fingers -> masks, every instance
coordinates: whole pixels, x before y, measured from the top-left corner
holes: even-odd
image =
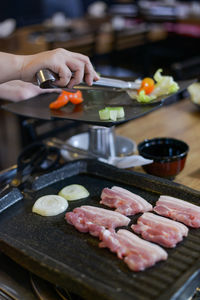
[[[71,88],[75,85],[79,84],[79,83],[84,81],[89,85],[91,86],[93,83],[93,81],[95,81],[99,79],[99,77],[97,73],[95,71],[91,63],[89,58],[87,56],[77,53],[75,53],[71,52],[73,58],[70,63],[67,63],[71,71],[72,69],[73,75],[68,85],[69,88]]]
[[[59,78],[56,82],[55,80],[55,84],[61,87],[69,86],[68,85],[70,81],[72,76],[72,72],[64,63],[58,70],[58,74]]]
[[[95,77],[95,72],[91,63],[90,62],[86,62],[85,67],[85,76],[84,78],[86,83],[90,86],[92,85]]]
[[[60,48],[49,51],[39,53],[39,54],[28,56],[25,58],[25,62],[23,70],[23,79],[26,81],[33,81],[33,77],[38,70],[45,68],[49,69],[58,75],[58,80],[54,83],[60,87],[67,87],[71,88],[75,85],[77,85],[82,82],[85,81],[88,85],[92,85],[94,81],[98,80],[99,78],[92,65],[89,58],[87,56]]]
[[[73,74],[69,83],[68,82],[68,87],[71,88],[75,85],[76,85],[82,82],[84,78],[84,65],[83,63],[79,61],[75,61],[74,63],[73,61],[73,67],[72,65],[71,69],[73,72]]]
[[[99,76],[95,71],[92,66],[93,65],[87,64],[85,66],[85,73],[84,78],[86,83],[90,86],[94,83],[92,82],[95,81],[99,80],[100,77]]]
[[[50,93],[55,92],[59,93],[63,90],[59,89],[42,89],[37,86],[32,84],[32,83],[20,81],[21,80],[14,80],[1,84],[0,85],[0,96],[2,99],[6,99],[14,102],[18,102],[24,100],[37,96],[44,93]]]

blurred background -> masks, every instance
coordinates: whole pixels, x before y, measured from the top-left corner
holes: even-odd
[[[155,1],[139,0],[135,1],[127,0],[115,1],[107,0],[103,1],[81,0],[7,0],[1,2],[0,19],[0,51],[18,54],[31,54],[60,47],[88,55],[97,71],[102,75],[132,78],[151,76],[158,68],[162,68],[165,74],[173,75],[176,80],[180,80],[199,76],[200,71],[200,1],[181,1],[171,0]],[[35,139],[45,136],[40,133],[37,137],[33,137],[27,129],[27,122],[24,127],[24,120],[0,109],[0,170],[8,167],[14,164],[21,148]],[[72,135],[73,130],[85,130],[83,125],[69,123],[63,131],[66,135]],[[48,130],[53,130],[58,124],[51,124]],[[34,130],[43,124],[36,122]],[[1,103],[7,102],[2,99]]]

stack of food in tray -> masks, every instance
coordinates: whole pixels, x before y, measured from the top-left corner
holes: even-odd
[[[104,188],[101,194],[101,199],[100,203],[111,208],[115,208],[115,212],[109,209],[86,205],[75,208],[72,212],[67,212],[65,216],[67,222],[72,225],[81,232],[88,232],[92,235],[100,239],[99,247],[105,247],[116,253],[119,259],[123,259],[130,269],[134,271],[141,271],[149,267],[153,266],[156,262],[167,259],[168,255],[166,251],[158,245],[168,248],[173,248],[188,235],[188,227],[200,228],[200,207],[183,200],[178,199],[170,196],[160,196],[154,207],[143,198],[121,187],[115,186],[111,188]],[[132,216],[139,213],[142,214],[137,220],[137,224],[133,224],[129,227],[131,220],[128,216]],[[123,229],[115,230],[118,227],[123,227]],[[142,238],[137,235],[140,234]]]

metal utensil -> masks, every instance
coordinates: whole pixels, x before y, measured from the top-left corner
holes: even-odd
[[[59,300],[64,299],[59,296],[59,295],[55,290],[53,285],[46,281],[38,277],[33,274],[31,274],[30,277],[32,287],[38,298],[38,299],[43,300]],[[65,300],[68,300],[66,297]]]
[[[55,290],[61,298],[63,300],[72,300],[72,298],[68,291],[56,286],[55,289]],[[78,300],[77,298],[76,300]]]
[[[126,137],[118,135],[116,135],[114,130],[113,129],[113,133],[115,137],[114,139],[115,145],[116,156],[120,156],[119,157],[131,155],[135,152],[136,148],[137,147],[135,142],[132,140]],[[74,135],[65,140],[66,143],[79,148],[86,150],[91,149],[90,147],[89,149],[90,143],[90,136],[89,131],[85,131]]]
[[[100,157],[100,155],[98,155],[89,151],[74,147],[56,138],[52,138],[52,139],[46,142],[46,145],[57,147],[62,150],[66,150],[70,152],[72,149],[72,152],[83,156],[86,158],[88,157],[91,158],[95,158],[105,163],[107,163],[115,166],[121,168],[129,168],[137,166],[139,166],[152,163],[154,161],[145,158],[139,155],[133,155],[122,157],[112,156],[104,158],[105,157]]]
[[[46,147],[46,145],[41,142],[37,142],[27,146],[21,153],[18,158],[17,163],[17,169],[16,174],[8,184],[4,186],[4,187],[1,191],[0,196],[4,195],[6,191],[6,193],[7,193],[14,188],[19,188],[23,186],[24,182],[26,182],[33,171],[40,171],[49,170],[55,166],[59,160],[60,156],[60,153],[57,148],[53,147]]]
[[[72,153],[76,153],[80,155],[84,155],[82,156],[87,157],[97,158],[100,156],[96,154],[91,152],[90,151],[75,147],[55,137],[51,139],[46,141],[45,142],[46,145],[52,147],[56,147],[62,150],[66,150],[72,152]]]
[[[91,126],[90,125],[88,135],[89,133],[89,146],[88,148],[89,152],[95,153],[98,157],[103,157],[107,158],[111,157],[116,156],[115,137],[114,127],[95,126]]]
[[[83,82],[80,84],[73,87],[73,89],[69,89],[66,87],[62,88],[65,90],[75,91],[75,93],[77,89],[87,89],[91,90],[96,89],[112,90],[119,91],[131,89],[131,90],[135,90],[139,89],[141,84],[141,80],[131,81],[126,81],[118,79],[101,77],[98,81],[94,82],[92,86],[88,86],[87,84]],[[36,77],[38,85],[42,88],[57,88],[59,87],[55,85],[55,81],[56,81],[58,76],[48,69],[42,69],[36,73]]]
[[[0,291],[0,300],[14,300],[14,298],[12,298],[5,293],[1,290]]]

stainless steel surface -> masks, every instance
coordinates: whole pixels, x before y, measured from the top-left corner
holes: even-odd
[[[141,81],[133,81],[135,82],[130,81],[126,81],[118,79],[101,77],[98,81],[94,82],[92,86],[88,86],[87,84],[83,82],[80,84],[73,87],[73,89],[77,90],[78,89],[98,89],[98,88],[102,89],[102,88],[110,90],[118,90],[139,89],[140,87]],[[47,69],[42,69],[44,70],[41,70],[36,73],[36,77],[38,85],[42,88],[55,87],[55,88],[59,87],[53,84],[56,80],[57,75]],[[66,89],[68,90],[67,86]]]
[[[98,156],[107,158],[116,156],[115,140],[115,136],[114,127],[90,126],[92,127],[89,127],[89,149],[88,147],[89,152],[94,153]]]
[[[97,158],[101,157],[107,159],[111,157],[116,157],[118,153],[117,154],[116,145],[116,140],[114,126],[112,127],[94,126],[90,126],[89,129],[87,139],[87,148],[80,144],[77,146],[67,142],[68,141],[65,142],[56,138],[53,138],[44,142],[49,146],[54,146],[59,148],[62,150],[66,150],[75,154],[75,156],[82,156],[86,157]],[[131,150],[133,150],[133,144],[132,142],[132,146]],[[130,151],[129,154],[132,154],[133,151]],[[131,141],[128,142],[131,143]],[[122,146],[121,144],[120,147]]]
[[[57,138],[53,138],[50,140],[48,140],[44,143],[48,146],[56,147],[62,150],[66,150],[79,155],[83,155],[85,157],[89,157],[98,158],[99,156],[97,154],[87,151],[83,149],[72,146],[69,144]]]
[[[0,275],[0,290],[2,294],[3,295],[7,296],[8,299],[21,300],[26,298],[26,296],[30,297],[27,299],[32,300],[36,300],[36,297],[28,291],[27,287],[21,283],[22,284],[19,283],[17,278],[12,273],[11,275],[4,272],[1,272]]]
[[[37,82],[39,86],[43,87],[44,84],[48,82],[48,81],[53,82],[56,80],[55,76],[51,71],[47,69],[43,69],[43,70],[38,71],[36,75]]]
[[[65,290],[59,287],[55,287],[55,289],[58,294],[61,298],[63,300],[72,300],[72,298],[70,294]],[[76,296],[76,299],[74,298],[75,299],[73,300],[78,300]]]
[[[12,298],[5,293],[1,290],[0,291],[0,300],[12,300],[15,298]]]
[[[82,149],[71,146],[68,142],[61,141],[54,137],[49,143],[48,141],[46,145],[55,146],[61,149],[61,155],[67,160],[72,160],[80,158],[95,158],[105,163],[107,163],[123,169],[130,168],[143,165],[148,164],[153,162],[153,160],[146,159],[139,155],[117,156],[113,153],[116,153],[116,145],[114,137],[114,132],[110,131],[106,132],[106,139],[104,133],[104,129],[111,129],[109,128],[101,128],[91,128],[96,132],[91,134],[92,138],[89,143],[89,147],[94,144],[94,148],[92,147],[88,152],[87,150],[79,151]],[[73,149],[73,153],[70,153],[70,147],[74,148]],[[106,153],[110,153],[109,157]],[[100,133],[97,131],[100,130]],[[94,151],[95,153],[91,152]],[[89,137],[89,132],[88,135]]]
[[[116,152],[116,156],[118,157],[122,157],[131,155],[135,152],[136,148],[136,146],[135,142],[130,139],[127,138],[122,136],[115,136],[115,143],[114,147]],[[88,132],[84,132],[73,136],[64,142],[68,145],[75,147],[73,148],[78,148],[84,150],[88,155],[89,146],[90,142],[89,141],[89,130]],[[86,156],[82,155],[81,155],[77,152],[71,152],[66,149],[65,151],[63,147],[63,150],[61,150],[61,154],[65,160],[71,160],[83,158]]]
[[[84,87],[85,88],[90,89],[94,89],[101,88],[115,90],[127,90],[131,89],[132,90],[136,90],[140,88],[141,82],[141,81],[132,82],[130,81],[126,81],[118,79],[101,77],[100,78],[98,81],[95,82],[94,81],[92,86],[89,86],[84,83],[82,83],[79,85],[72,87],[75,89],[80,89]]]

